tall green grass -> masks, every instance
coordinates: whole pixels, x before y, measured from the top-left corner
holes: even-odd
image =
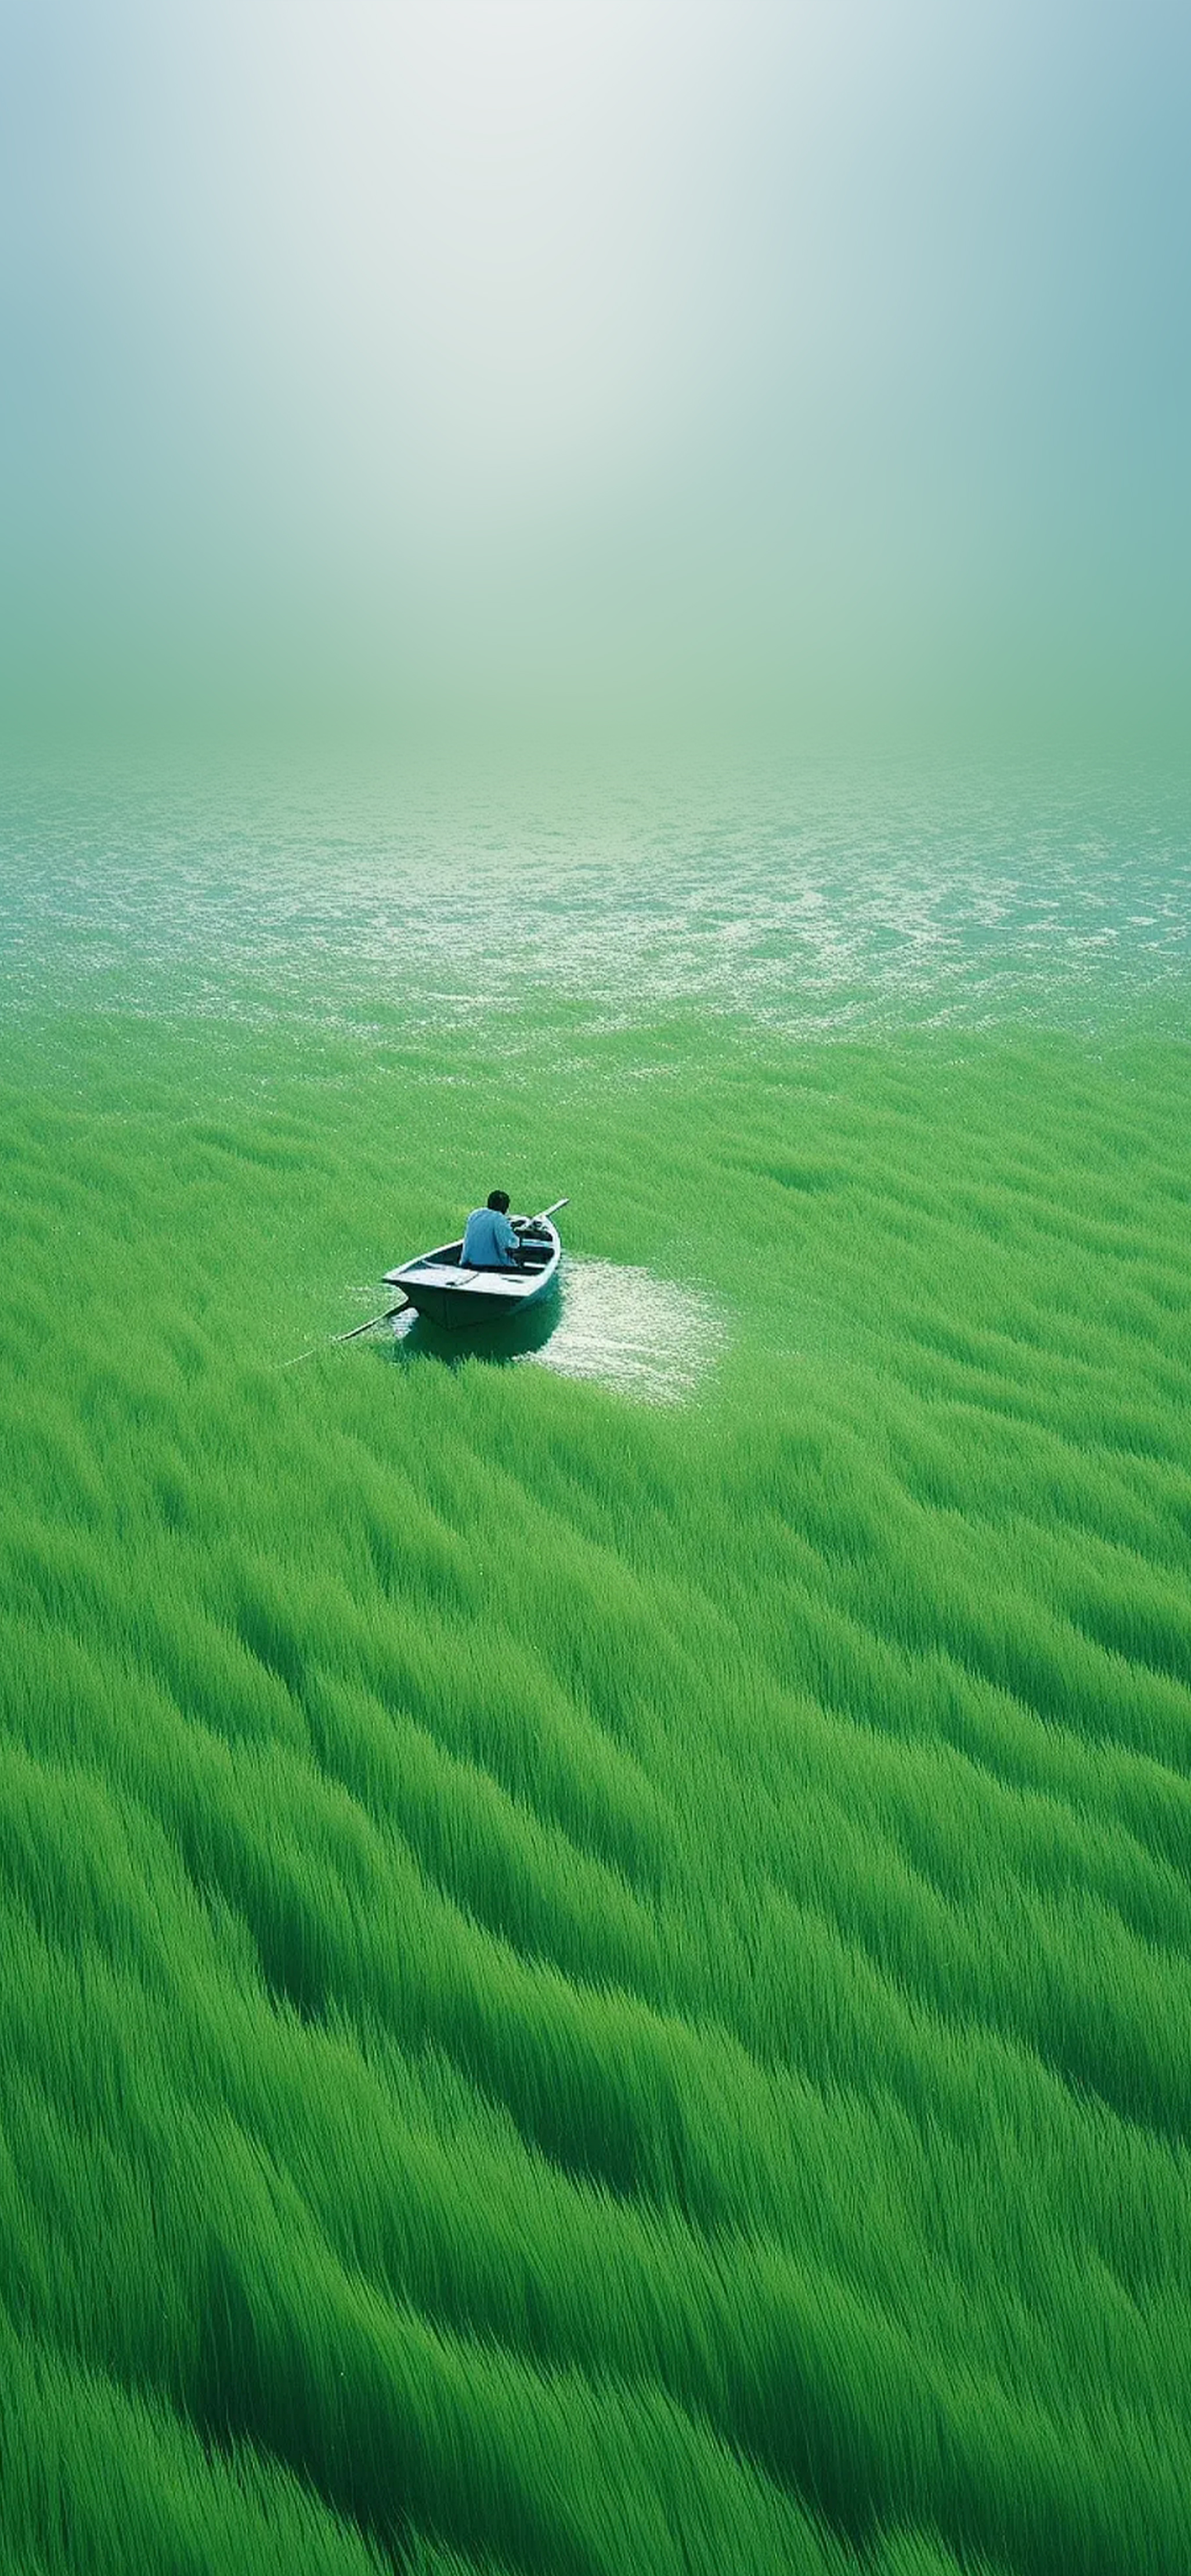
[[[804,1050],[680,1011],[601,1034],[557,1003],[500,1058],[393,1021],[360,1039],[57,1017],[5,1052],[0,1195],[0,2216],[5,2546],[23,2570],[409,2567],[436,2576],[626,2576],[627,2570],[1184,2575],[1191,2560],[1191,1453],[1191,1057],[1170,1042],[934,1037]],[[329,1349],[391,1261],[429,1239],[494,1174],[527,1203],[571,1189],[570,1244],[699,1287],[722,1319],[718,1365],[687,1406],[655,1410],[534,1367],[405,1358],[389,1341]]]

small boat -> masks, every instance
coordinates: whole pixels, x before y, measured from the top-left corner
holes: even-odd
[[[569,1202],[564,1198],[536,1217],[512,1217],[521,1245],[516,1265],[501,1269],[461,1267],[462,1238],[424,1254],[385,1275],[385,1284],[403,1291],[408,1302],[436,1326],[450,1330],[509,1320],[544,1302],[556,1284],[561,1255],[560,1237],[551,1219]]]

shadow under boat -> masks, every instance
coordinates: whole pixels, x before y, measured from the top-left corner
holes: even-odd
[[[506,1366],[542,1351],[562,1322],[566,1299],[564,1279],[558,1276],[543,1301],[507,1318],[447,1329],[411,1307],[397,1319],[390,1339],[374,1345],[387,1363],[407,1364],[420,1359],[431,1359],[455,1368],[471,1358],[496,1366]]]

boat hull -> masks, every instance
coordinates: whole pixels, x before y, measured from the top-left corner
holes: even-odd
[[[527,1266],[508,1270],[464,1270],[460,1265],[461,1242],[444,1246],[384,1275],[386,1284],[401,1289],[411,1304],[440,1330],[451,1331],[505,1323],[544,1303],[556,1286],[561,1255],[558,1232],[548,1220],[541,1221],[539,1242],[527,1246]]]

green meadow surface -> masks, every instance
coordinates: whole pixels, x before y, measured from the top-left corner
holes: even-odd
[[[411,2576],[1127,2576],[1185,2576],[1191,2561],[1191,1050],[1162,1029],[930,1028],[824,1042],[671,1000],[605,1020],[544,992],[441,1043],[426,1012],[256,1020],[62,1004],[14,1017],[0,1045],[0,2442],[4,2571],[411,2571]],[[542,1368],[326,1339],[375,1310],[382,1269],[434,1239],[494,1174],[532,1205],[570,1189],[567,1248],[698,1291],[719,1322],[713,1362],[685,1402],[652,1406]]]

